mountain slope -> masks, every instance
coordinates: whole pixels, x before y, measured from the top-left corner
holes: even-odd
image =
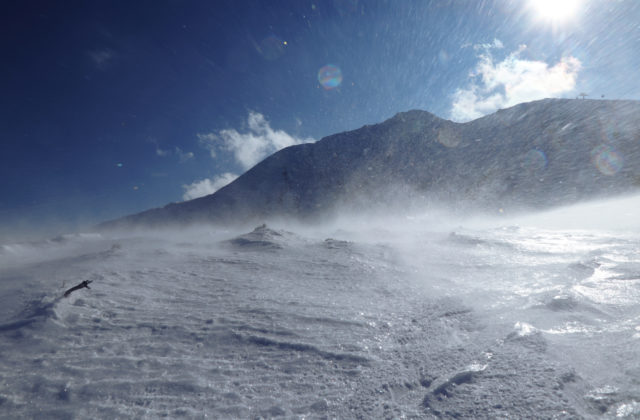
[[[245,222],[279,216],[306,219],[327,215],[344,208],[361,209],[388,205],[402,207],[436,201],[452,208],[494,211],[499,209],[540,208],[632,191],[640,186],[640,101],[547,99],[519,105],[467,123],[453,123],[424,111],[403,112],[382,123],[326,137],[316,143],[293,146],[275,153],[214,194],[187,202],[175,203],[103,224],[102,228],[130,224],[155,225],[173,222],[211,221],[224,223]]]

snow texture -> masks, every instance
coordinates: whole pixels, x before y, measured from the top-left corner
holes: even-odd
[[[0,418],[8,418],[376,418],[477,418],[637,418],[640,414],[640,257],[640,233],[552,229],[501,222],[450,227],[438,220],[416,219],[360,225],[354,223],[310,229],[261,225],[250,231],[220,230],[204,224],[196,229],[132,234],[69,235],[45,242],[1,245],[0,252]],[[85,279],[92,280],[91,289],[81,289],[63,299],[63,291]],[[637,198],[623,206],[637,205]]]

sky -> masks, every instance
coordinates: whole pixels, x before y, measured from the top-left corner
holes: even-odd
[[[381,122],[397,113],[420,108],[461,123],[522,102],[551,97],[573,98],[583,93],[594,99],[640,99],[640,2],[633,0],[331,0],[99,1],[24,1],[3,3],[0,26],[0,87],[0,242],[23,231],[64,231],[86,227],[102,221],[212,193],[273,152],[290,145],[316,141],[328,135]]]

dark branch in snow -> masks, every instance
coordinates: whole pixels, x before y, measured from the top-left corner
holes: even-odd
[[[91,280],[84,280],[84,281],[77,285],[69,289],[64,293],[64,297],[67,297],[74,291],[84,288],[90,289],[89,284],[93,281]]]

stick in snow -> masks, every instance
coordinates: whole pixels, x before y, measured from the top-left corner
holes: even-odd
[[[68,297],[73,291],[78,290],[82,288],[86,288],[90,290],[89,285],[92,281],[93,280],[84,280],[84,281],[77,285],[69,289],[64,293],[64,297]]]

